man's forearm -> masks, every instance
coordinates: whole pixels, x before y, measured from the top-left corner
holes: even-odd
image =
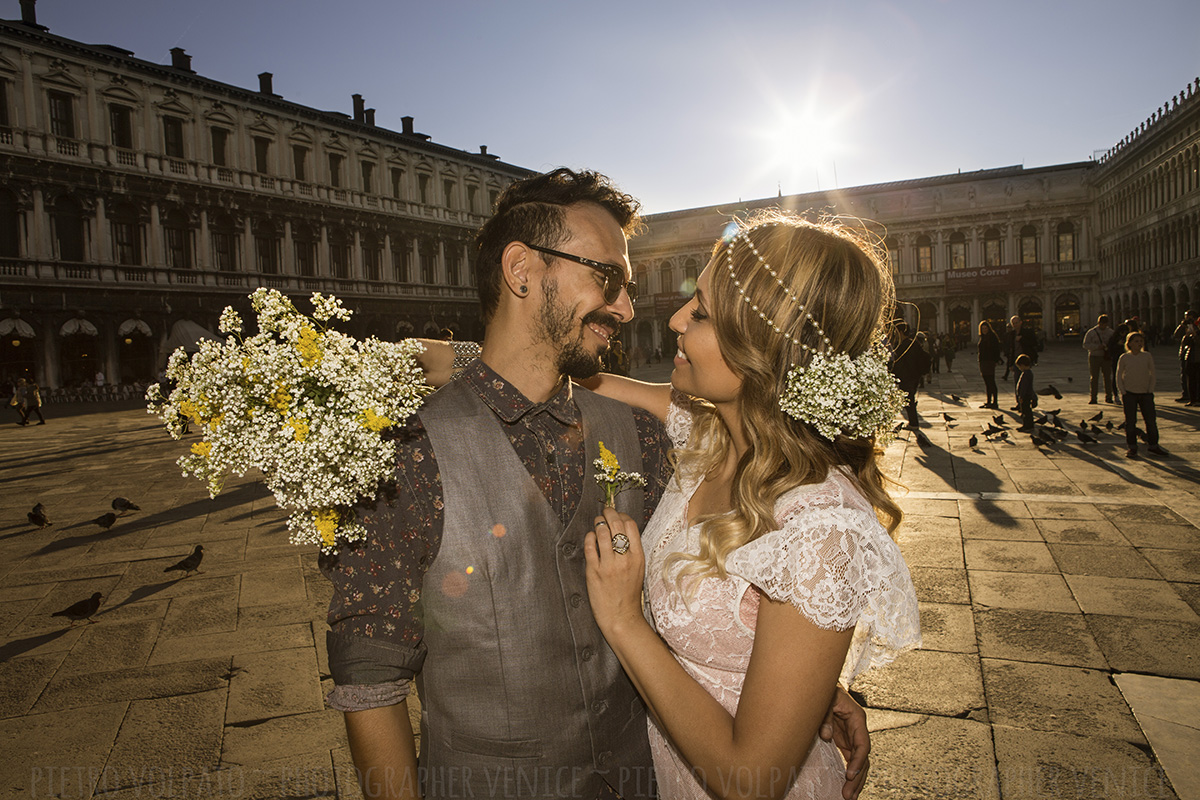
[[[344,716],[350,748],[362,793],[369,800],[404,800],[421,797],[417,779],[417,759],[415,741],[408,713],[407,700],[396,704],[362,711],[346,712]]]

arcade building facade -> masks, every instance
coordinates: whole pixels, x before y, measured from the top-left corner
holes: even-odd
[[[956,336],[961,343],[975,341],[980,320],[990,320],[999,331],[1014,314],[1028,321],[1047,339],[1080,337],[1103,312],[1118,320],[1135,316],[1167,338],[1186,314],[1200,314],[1200,79],[1196,79],[1114,147],[1093,160],[1031,169],[1015,166],[649,215],[648,232],[630,242],[630,255],[641,292],[626,346],[635,354],[674,353],[674,335],[667,326],[671,315],[692,292],[696,277],[710,259],[713,245],[733,218],[743,218],[760,209],[781,208],[811,216],[840,215],[861,219],[886,249],[898,291],[897,314],[917,329]]]
[[[504,163],[482,146],[477,154],[442,146],[414,130],[412,117],[403,117],[401,132],[379,128],[361,96],[353,95],[351,115],[322,111],[286,101],[273,91],[273,75],[262,73],[257,92],[209,80],[193,71],[189,54],[176,48],[170,66],[149,63],[115,46],[89,45],[55,36],[36,22],[33,3],[25,2],[21,20],[0,23],[0,382],[29,376],[48,389],[96,381],[129,384],[154,380],[174,345],[201,330],[216,332],[219,313],[228,304],[248,315],[248,295],[259,286],[279,289],[305,309],[311,292],[335,294],[355,313],[347,332],[390,339],[451,329],[462,339],[482,336],[467,246],[504,186],[533,172]]]

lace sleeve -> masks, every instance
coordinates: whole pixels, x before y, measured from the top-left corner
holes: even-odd
[[[692,397],[672,388],[670,401],[666,421],[666,427],[674,448],[681,448],[685,447],[693,426],[693,418],[692,405],[694,401]]]
[[[773,600],[792,603],[808,620],[825,629],[855,631],[840,677],[848,687],[857,675],[893,660],[898,654],[921,644],[916,592],[900,551],[871,512],[838,504],[795,502],[782,516],[780,528],[733,552],[726,561],[726,569],[757,586]]]

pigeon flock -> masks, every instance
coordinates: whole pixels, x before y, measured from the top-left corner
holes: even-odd
[[[1028,433],[1031,443],[1038,448],[1048,448],[1059,444],[1072,437],[1085,448],[1102,442],[1104,437],[1110,435],[1120,436],[1124,440],[1125,423],[1114,424],[1112,420],[1105,420],[1105,412],[1101,411],[1080,421],[1077,426],[1063,421],[1060,417],[1062,408],[1045,411],[1035,411],[1033,430],[1009,431],[1010,420],[1002,414],[989,417],[990,421],[982,425],[979,434],[972,433],[968,440],[968,447],[973,450],[977,448],[981,440],[989,442],[1015,442],[1009,435],[1017,433]],[[1063,396],[1059,389],[1052,384],[1036,391],[1039,396],[1050,397],[1061,400]],[[949,429],[957,427],[959,417],[943,411],[941,415],[945,427]],[[914,431],[916,443],[923,448],[931,445],[929,440],[919,429]],[[950,398],[956,405],[966,405],[965,398],[951,393]],[[912,428],[902,421],[894,427],[893,433],[898,435],[904,429]],[[1146,433],[1138,427],[1134,434],[1140,441],[1146,441]]]
[[[99,611],[104,599],[101,592],[95,592],[88,598],[82,599],[61,610],[53,612],[50,616],[67,618],[70,622],[69,627],[74,627],[76,622],[83,621],[90,623],[96,622],[92,617]],[[106,531],[110,530],[119,518],[129,513],[141,510],[139,506],[124,497],[117,497],[112,500],[111,506],[113,510],[90,520],[90,524],[94,524]],[[192,553],[176,563],[165,568],[164,572],[180,571],[184,572],[183,578],[190,577],[192,573],[201,574],[199,568],[203,559],[203,545],[196,545]],[[40,530],[52,525],[45,506],[39,501],[27,514],[28,522]]]

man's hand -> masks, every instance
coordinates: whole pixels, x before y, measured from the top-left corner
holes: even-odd
[[[820,737],[825,741],[833,741],[842,753],[846,761],[846,782],[842,790],[843,800],[856,800],[864,785],[869,769],[870,740],[865,711],[839,684],[835,692],[833,700],[819,730]]]

